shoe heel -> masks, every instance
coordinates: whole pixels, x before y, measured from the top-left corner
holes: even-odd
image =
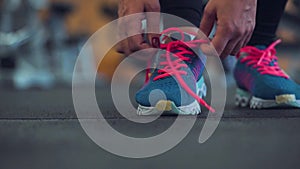
[[[250,103],[251,95],[251,94],[246,91],[245,91],[241,89],[237,88],[236,92],[235,101],[236,106],[241,107],[248,107]]]
[[[197,83],[196,86],[197,84],[197,93],[200,98],[202,98],[206,97],[207,93],[207,87],[205,83],[203,76]]]

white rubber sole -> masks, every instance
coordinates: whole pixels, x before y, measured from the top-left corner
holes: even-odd
[[[162,113],[172,115],[197,115],[201,113],[201,109],[200,105],[196,100],[192,103],[188,105],[177,107],[173,101],[167,100],[161,100],[154,106],[156,107],[149,107],[141,105],[139,105],[137,110],[137,114],[141,116],[148,116],[162,114]],[[201,78],[197,84],[197,92],[200,98],[201,97],[202,98],[206,96],[207,90],[206,86],[204,82],[204,78]]]
[[[138,115],[143,116],[157,115],[162,113],[169,114],[191,115],[196,115],[201,113],[201,109],[199,103],[196,101],[191,104],[186,106],[176,107],[175,103],[171,101],[166,100],[162,100],[158,102],[155,107],[147,107],[140,105],[139,105],[137,113]]]
[[[248,92],[241,89],[237,89],[236,96],[236,101],[235,99],[236,106],[243,107],[250,107],[251,109],[255,109],[274,108],[300,108],[300,100],[297,100],[295,95],[293,94],[279,95],[275,97],[275,100],[266,100],[253,96]]]

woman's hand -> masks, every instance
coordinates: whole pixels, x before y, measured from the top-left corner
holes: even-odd
[[[118,52],[128,55],[134,52],[144,49],[151,48],[151,45],[144,40],[142,26],[142,20],[147,19],[147,32],[159,32],[160,19],[159,15],[151,15],[151,17],[146,14],[141,14],[144,12],[160,12],[160,5],[159,0],[120,0],[119,5],[118,13],[119,17],[118,24],[118,31],[119,35],[122,39],[127,36],[131,34],[137,34],[137,35],[129,37],[120,42],[117,48]],[[125,16],[137,13],[141,13],[135,17],[123,17]],[[151,37],[148,38],[151,39]]]
[[[229,54],[233,55],[237,54],[240,49],[247,44],[251,37],[255,26],[257,0],[210,0],[207,5],[204,11],[203,18],[200,25],[200,28],[208,37],[211,32],[214,25],[216,22],[217,26],[216,33],[212,40],[212,43],[219,54],[221,58],[227,57]]]

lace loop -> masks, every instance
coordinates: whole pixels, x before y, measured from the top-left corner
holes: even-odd
[[[266,74],[282,77],[288,79],[289,77],[279,66],[277,62],[278,59],[276,55],[276,51],[275,46],[279,44],[282,40],[277,40],[264,50],[261,50],[255,47],[251,46],[247,46],[241,49],[238,55],[239,58],[242,52],[243,53],[247,53],[247,57],[241,59],[242,64],[243,63],[247,62],[247,66],[251,66],[254,68],[256,68],[259,73],[263,75]]]
[[[168,34],[176,32],[176,33],[180,33],[181,37],[182,38],[175,41],[171,41],[165,44],[160,44],[160,48],[166,50],[166,53],[161,56],[165,58],[165,60],[160,62],[160,64],[163,68],[157,71],[160,74],[153,78],[154,81],[165,78],[170,76],[174,76],[185,91],[198,101],[201,105],[205,106],[209,111],[214,112],[216,111],[211,107],[201,98],[193,91],[190,88],[186,83],[182,77],[182,75],[187,75],[187,71],[181,70],[181,68],[186,68],[189,66],[183,61],[190,61],[190,58],[184,55],[193,55],[194,53],[190,50],[188,49],[191,48],[196,47],[202,43],[206,43],[208,41],[202,40],[192,40],[187,42],[183,41],[185,36],[183,31],[177,28],[170,28],[162,32],[162,36],[163,36],[162,40],[166,40]]]

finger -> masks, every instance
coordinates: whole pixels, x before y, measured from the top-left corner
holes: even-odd
[[[135,42],[134,40],[130,40],[131,36],[138,34],[141,34],[142,30],[141,29],[141,24],[142,18],[145,18],[143,14],[139,13],[144,11],[144,7],[142,3],[138,3],[133,6],[132,3],[124,3],[127,1],[120,1],[119,4],[119,8],[118,13],[119,17],[118,22],[118,29],[117,27],[118,33],[118,40],[121,41],[117,46],[117,51],[118,51],[127,55],[129,55],[131,50],[130,47],[130,43],[140,43],[141,41],[139,40]],[[136,15],[131,15],[131,14],[135,14]],[[134,44],[133,47],[135,46]]]
[[[128,56],[130,53],[130,52],[127,39],[120,41],[116,46],[116,51],[120,53],[126,55],[124,56]]]
[[[238,39],[232,39],[234,40],[230,40],[222,52],[221,56],[219,56],[223,59],[230,55],[233,51],[237,45],[239,45],[238,41],[239,43]]]
[[[243,46],[241,47],[243,47],[247,46],[252,37],[253,33],[253,31],[249,31],[251,32],[247,34],[249,35],[246,36],[244,43],[243,41]]]
[[[146,15],[147,21],[147,32],[150,33],[161,33],[159,32],[160,28],[160,6],[159,1],[152,1],[152,3],[150,3],[145,6],[145,10],[147,11]]]
[[[141,50],[146,49],[151,47],[145,40],[141,34],[137,35],[135,35],[131,37],[128,38],[128,45],[131,52],[135,52]]]
[[[230,41],[225,49],[225,51],[227,55],[224,54],[223,57],[227,57],[229,55],[235,55],[240,49],[243,45],[244,40],[245,42],[245,36],[248,35],[240,32],[242,31],[237,31],[236,34],[235,34],[233,39],[231,40]]]
[[[209,36],[211,32],[213,27],[216,20],[216,15],[214,11],[209,9],[209,8],[206,7],[204,11],[204,12],[200,25],[200,30],[204,32],[203,33],[207,36]]]
[[[117,52],[118,52],[127,56],[128,54],[129,56],[130,52],[127,40],[128,36],[127,37],[126,21],[126,17],[125,17],[127,10],[126,11],[126,6],[122,0],[120,2],[119,0],[118,17],[119,17],[117,21],[117,39],[118,45],[117,43],[116,48]]]
[[[130,51],[128,43],[128,36],[126,31],[126,27],[123,25],[127,25],[126,24],[125,18],[127,17],[121,17],[118,19],[117,36],[117,42],[119,42],[116,46],[116,48],[117,52],[121,53],[126,55],[126,56],[130,54]]]
[[[152,1],[152,3],[148,3],[145,7],[146,12],[147,10],[146,17],[147,18],[146,29],[147,37],[146,37],[150,45],[153,46],[152,42],[152,38],[157,37],[159,37],[160,29],[160,20],[161,22],[160,15],[160,5],[159,0],[155,0],[157,1]]]
[[[127,51],[129,48],[126,35],[126,31],[122,25],[124,25],[124,21],[121,20],[124,18],[120,18],[118,19],[117,34],[117,39],[118,45],[117,43],[116,48],[117,52],[124,54],[126,54],[129,52]]]
[[[136,16],[134,17],[128,17],[126,20],[127,27],[126,25],[127,30],[127,34],[128,38],[127,37],[129,49],[131,52],[135,52],[139,50],[149,48],[150,46],[145,40],[145,39],[143,36],[142,24],[142,20],[145,19],[145,15],[143,14],[136,14]]]
[[[233,49],[230,54],[231,55],[236,56],[237,54],[243,46],[244,45],[244,41],[246,40],[243,39],[239,41]]]
[[[160,13],[148,13],[146,14],[147,22],[147,31],[146,29],[147,37],[145,37],[149,39],[147,39],[149,44],[154,47],[158,47],[154,45],[156,45],[157,44],[152,44],[152,40],[154,37],[159,38],[160,30],[160,23],[161,19],[160,17]],[[158,9],[154,9],[159,11],[160,11],[160,8],[156,8]]]
[[[222,56],[220,55],[224,52],[223,51],[227,45],[230,39],[230,34],[227,33],[223,28],[224,27],[218,26],[216,32],[216,33],[213,39],[212,38],[212,43],[216,50],[219,55]]]

